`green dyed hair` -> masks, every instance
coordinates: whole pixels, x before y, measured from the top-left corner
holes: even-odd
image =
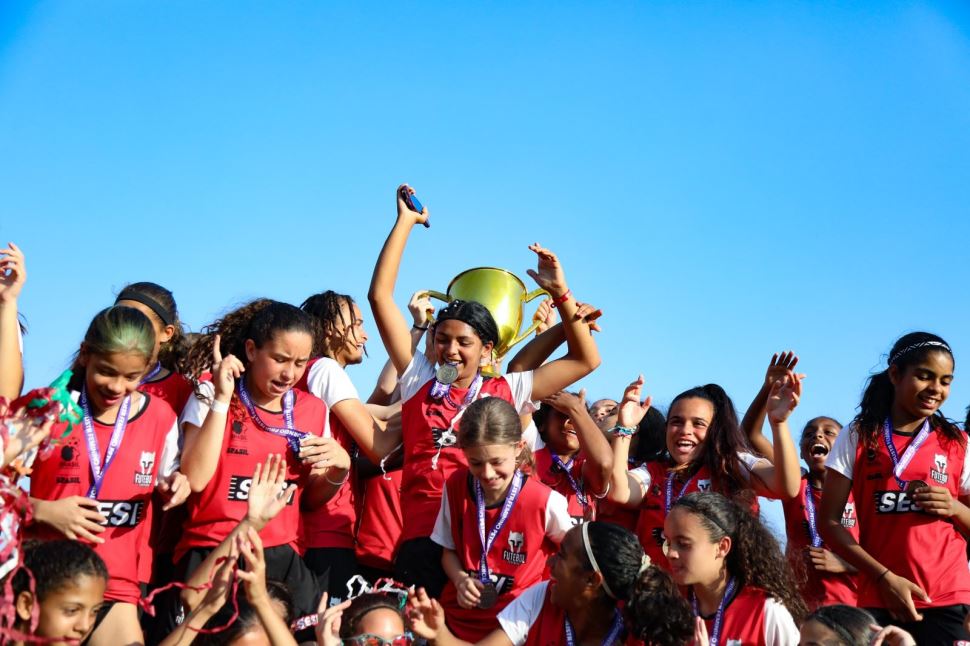
[[[81,346],[84,352],[91,354],[133,353],[144,355],[147,364],[151,359],[154,350],[155,336],[153,325],[147,316],[137,309],[125,306],[112,306],[99,312],[89,325]],[[72,366],[73,376],[68,388],[79,390],[84,381],[85,368],[80,364],[80,350],[74,357]]]

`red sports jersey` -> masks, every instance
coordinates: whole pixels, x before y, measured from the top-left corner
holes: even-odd
[[[953,523],[944,518],[925,514],[905,491],[901,491],[893,475],[893,464],[881,435],[872,450],[859,443],[856,449],[852,488],[860,528],[859,543],[870,555],[895,574],[913,582],[924,590],[932,601],[928,603],[914,596],[913,600],[916,608],[935,607],[970,603],[970,572],[967,567],[966,542]],[[932,486],[946,487],[954,498],[958,498],[966,448],[957,441],[947,441],[939,431],[930,434],[903,473],[903,480],[921,480]],[[859,605],[863,607],[885,607],[876,583],[866,576],[859,576]],[[894,433],[892,438],[899,455],[903,454],[912,437]]]
[[[356,553],[358,562],[369,567],[388,571],[392,570],[397,547],[402,533],[403,523],[400,495],[403,474],[401,469],[388,471],[386,479],[383,475],[378,475],[365,480],[359,507]]]
[[[796,498],[782,501],[786,523],[787,539],[786,551],[796,571],[805,571],[806,577],[801,593],[810,611],[824,605],[841,604],[855,606],[858,599],[856,574],[832,574],[816,570],[806,555],[807,549],[812,544],[806,504],[807,476],[802,478],[799,494]],[[842,524],[856,540],[860,537],[854,502],[851,495],[842,515]],[[818,513],[822,491],[813,487],[812,490],[817,519],[821,518]]]
[[[551,593],[555,584],[549,581],[543,581],[526,590],[500,614],[498,620],[501,627],[513,644],[523,644],[527,646],[561,646],[567,643],[566,632],[566,613],[552,601]],[[607,644],[604,637],[604,646],[614,646],[624,643],[624,627],[620,624],[617,636]],[[639,642],[629,641],[628,643],[640,646]]]
[[[543,483],[564,496],[569,504],[569,513],[576,524],[584,522],[586,510],[580,501],[577,492],[561,467],[553,463],[553,455],[548,446],[534,452],[535,468],[535,473]],[[597,500],[587,491],[582,472],[585,456],[578,453],[573,456],[572,460],[565,463],[573,480],[580,488],[590,509],[588,520],[596,519]]]
[[[349,478],[333,497],[317,510],[304,510],[301,514],[301,544],[303,548],[354,548],[354,527],[356,523],[356,510],[354,489]],[[355,444],[346,429],[334,415],[330,412],[330,426],[325,435],[332,435],[352,457],[356,450]]]
[[[468,391],[452,385],[450,396],[437,400],[429,396],[434,380],[429,380],[416,394],[405,401],[402,407],[402,433],[405,452],[401,498],[403,508],[407,510],[404,520],[402,540],[430,536],[441,504],[441,493],[446,479],[459,468],[467,465],[464,455],[456,445],[457,422],[455,418]],[[504,377],[484,378],[479,397],[492,396],[514,403],[511,390]]]
[[[144,394],[144,404],[139,412],[134,414],[135,402],[120,445],[104,476],[98,498],[99,512],[107,518],[107,528],[99,535],[106,542],[92,546],[106,563],[110,577],[104,597],[109,600],[136,603],[140,597],[139,582],[139,562],[146,554],[146,534],[151,524],[151,499],[163,454],[166,438],[175,429],[176,419],[170,405]],[[72,496],[87,496],[93,481],[84,427],[78,423],[47,459],[38,458],[33,467],[30,492],[33,497],[45,500],[56,500]],[[93,427],[102,461],[109,445],[114,425],[93,420]],[[34,537],[46,539],[63,538],[55,529],[34,523],[29,533]],[[59,423],[53,429],[52,436],[59,437],[66,425]]]
[[[667,462],[654,461],[646,463],[634,471],[641,472],[645,469],[649,475],[649,488],[643,495],[636,531],[645,552],[650,556],[651,562],[664,569],[668,569],[667,559],[663,552],[664,535],[663,531],[666,514],[666,481],[668,473],[668,466]],[[712,491],[712,482],[710,473],[706,466],[702,466],[686,484],[676,477],[673,484],[672,502],[684,495],[699,491]],[[756,517],[759,512],[758,498],[753,496],[752,512]]]
[[[177,414],[182,411],[189,397],[193,394],[194,386],[185,376],[172,372],[165,377],[157,381],[142,384],[137,388],[142,392],[147,393],[158,399],[164,400]]]
[[[458,605],[456,588],[450,580],[446,585],[440,598],[452,632],[461,639],[474,642],[483,638],[498,627],[496,615],[523,591],[541,579],[548,557],[557,550],[557,542],[550,537],[547,528],[548,509],[553,491],[535,478],[525,476],[518,496],[506,522],[496,537],[487,556],[490,573],[498,594],[497,604],[491,609],[464,609]],[[451,534],[450,541],[464,570],[478,578],[482,549],[472,476],[467,469],[460,469],[450,476],[446,485]],[[490,531],[500,516],[502,505],[498,504],[485,510],[486,532]],[[569,525],[569,520],[564,518],[561,525]]]
[[[192,547],[216,547],[246,515],[248,495],[256,463],[265,463],[269,454],[282,454],[287,464],[286,482],[298,485],[293,497],[279,514],[264,527],[259,534],[266,548],[287,544],[298,548],[300,496],[307,483],[309,470],[292,452],[286,439],[261,429],[256,425],[234,395],[216,470],[205,489],[191,496],[188,501],[189,517],[174,556],[177,562]],[[326,408],[319,399],[301,390],[294,390],[295,398],[293,414],[294,426],[299,431],[319,435],[325,426]],[[272,412],[256,407],[261,418],[268,426],[283,427],[285,423],[282,412]]]
[[[725,608],[718,643],[733,646],[768,646],[766,638],[766,604],[768,597],[764,590],[746,585]],[[705,619],[708,633],[713,639],[714,618]],[[797,642],[797,631],[794,642],[775,642],[774,646],[788,646]]]

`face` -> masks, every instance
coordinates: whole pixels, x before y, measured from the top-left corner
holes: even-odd
[[[809,620],[802,625],[800,632],[800,637],[799,646],[837,646],[842,643],[842,638],[834,631],[817,621],[813,620]]]
[[[449,319],[435,324],[434,333],[435,352],[439,364],[448,363],[457,363],[460,378],[471,378],[476,374],[480,367],[491,360],[492,343],[483,344],[476,331],[469,324],[453,319]]]
[[[551,408],[547,414],[542,432],[544,441],[553,452],[559,455],[570,455],[579,450],[580,446],[576,429],[574,428],[571,420],[566,416]]]
[[[85,384],[90,404],[96,415],[117,408],[124,398],[136,390],[149,365],[149,358],[140,353],[126,352],[102,354],[88,352],[83,345],[78,359],[85,370]]]
[[[175,327],[171,325],[166,326],[152,309],[140,302],[128,300],[121,300],[115,304],[133,308],[143,312],[152,324],[155,334],[155,346],[152,361],[157,359],[161,345],[171,340],[175,332]]]
[[[670,565],[672,578],[679,585],[708,584],[717,581],[725,565],[725,558],[730,549],[732,539],[725,537],[714,543],[696,514],[690,512],[681,507],[674,507],[665,519],[664,531],[667,541],[667,557]]]
[[[406,632],[401,615],[389,608],[382,607],[372,610],[362,617],[358,623],[357,633],[354,637],[362,637],[367,636],[380,638],[387,643],[393,643],[396,638],[400,638]]]
[[[257,348],[252,340],[246,340],[246,351],[249,364],[246,371],[248,386],[265,398],[278,398],[293,387],[303,375],[312,350],[312,339],[309,333],[301,331],[277,331],[262,347]]]
[[[97,612],[102,603],[106,584],[104,578],[81,575],[59,589],[51,592],[40,603],[39,623],[36,636],[50,639],[81,640],[89,633],[94,624]],[[16,602],[19,619],[30,622],[32,603],[32,596],[27,592],[19,594]],[[65,642],[53,642],[58,646],[69,643]]]
[[[802,433],[800,441],[800,455],[813,473],[824,473],[826,457],[831,450],[840,430],[840,426],[833,420],[824,417],[820,417],[809,421]]]
[[[335,322],[335,327],[333,331],[327,338],[327,344],[330,349],[335,360],[342,365],[357,365],[363,361],[366,342],[368,338],[360,309],[355,302],[350,308],[345,301],[341,306],[341,319]]]
[[[928,417],[936,413],[948,396],[953,378],[954,366],[952,358],[949,353],[939,351],[930,352],[920,361],[901,370],[896,364],[889,367],[889,376],[895,390],[894,395],[893,410],[915,419]]]
[[[714,408],[712,403],[705,399],[699,398],[684,398],[674,403],[668,415],[666,439],[668,451],[676,464],[686,464],[696,459],[700,455],[703,444],[714,415]]]
[[[517,461],[524,444],[523,440],[515,444],[496,444],[464,448],[463,452],[468,462],[471,473],[480,482],[487,501],[493,501],[501,497],[507,489],[517,468]]]
[[[616,425],[617,411],[618,404],[615,400],[607,399],[602,399],[593,403],[590,409],[590,415],[596,423],[600,430],[605,431]]]
[[[558,551],[549,558],[548,563],[550,575],[551,599],[559,607],[566,607],[576,600],[590,582],[590,577],[594,574],[588,567],[582,540],[581,528],[577,526],[568,531],[560,545]]]

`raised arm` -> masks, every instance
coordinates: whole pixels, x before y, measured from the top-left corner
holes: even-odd
[[[772,462],[761,461],[754,466],[751,474],[758,476],[751,481],[756,494],[771,498],[788,499],[796,497],[800,490],[801,472],[798,459],[798,453],[791,435],[787,421],[791,413],[798,404],[801,395],[803,375],[799,375],[789,371],[785,377],[774,382],[768,396],[767,405],[767,414],[772,430]]]
[[[413,322],[410,332],[412,356],[421,340],[428,330],[433,319],[434,308],[429,297],[426,292],[420,291],[413,294],[408,306]],[[399,374],[392,361],[388,360],[379,375],[374,390],[368,399],[366,403],[387,406],[393,402],[395,390],[399,380]]]
[[[581,390],[578,397],[562,390],[544,399],[543,403],[551,406],[568,417],[576,430],[582,452],[586,459],[583,464],[583,479],[590,494],[601,498],[608,491],[613,465],[613,452],[611,446],[590,415],[585,402],[585,390]]]
[[[529,275],[552,296],[561,317],[567,344],[567,354],[534,370],[532,399],[540,400],[567,387],[593,371],[600,363],[600,357],[589,326],[579,313],[579,305],[571,295],[562,266],[555,254],[537,244],[533,244],[529,248],[538,255],[538,270],[529,270]]]
[[[12,242],[5,248],[0,250],[0,396],[10,400],[16,399],[20,395],[23,385],[23,365],[19,329],[17,302],[26,278],[26,270],[23,252]]]
[[[643,489],[640,481],[630,473],[628,466],[630,443],[634,432],[652,404],[652,398],[648,396],[642,403],[640,398],[644,381],[641,374],[637,380],[628,385],[618,406],[617,428],[628,429],[629,432],[615,434],[612,443],[613,460],[608,500],[627,507],[638,507],[643,499]]]
[[[767,408],[768,396],[775,381],[784,377],[789,371],[793,371],[798,362],[798,358],[792,351],[773,354],[766,371],[764,382],[746,412],[741,422],[742,428],[747,435],[755,452],[763,456],[769,456],[773,454],[772,445],[764,435],[762,431],[767,414]]]
[[[401,260],[408,237],[414,225],[425,222],[429,216],[427,208],[420,214],[410,210],[401,197],[402,190],[415,192],[406,185],[401,185],[396,192],[397,210],[397,219],[381,251],[375,267],[368,295],[375,321],[387,352],[398,373],[403,373],[413,355],[409,326],[394,301],[393,295]]]
[[[536,337],[523,346],[507,365],[507,372],[518,372],[536,369],[544,364],[556,349],[566,341],[566,333],[562,323],[555,323],[538,333]],[[579,308],[576,315],[584,321],[589,327],[590,331],[601,331],[597,320],[603,312],[588,304],[578,303]],[[543,315],[545,309],[553,312],[547,319],[555,320],[555,312],[552,308],[551,299],[547,299],[540,306],[537,316]]]

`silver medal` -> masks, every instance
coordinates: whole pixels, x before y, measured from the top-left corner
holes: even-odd
[[[440,384],[449,385],[455,382],[459,375],[458,367],[454,364],[446,363],[438,367],[436,374],[436,379]]]

